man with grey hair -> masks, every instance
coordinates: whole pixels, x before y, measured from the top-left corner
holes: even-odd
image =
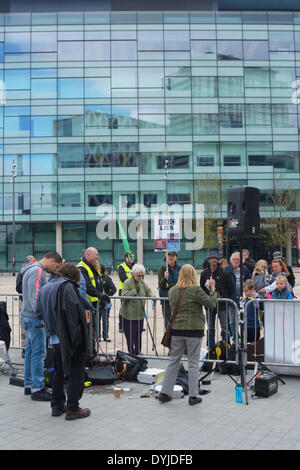
[[[246,266],[242,263],[242,274],[241,276],[240,259],[240,252],[233,252],[230,258],[230,264],[224,268],[231,274],[234,287],[233,293],[231,298],[236,304],[239,309],[240,304],[241,287],[247,279],[251,279],[250,273]],[[230,306],[229,314],[230,322],[230,328],[234,343],[237,344],[237,328],[235,314],[235,310]]]
[[[93,308],[93,312],[96,312],[98,301],[100,301],[103,306],[109,301],[109,298],[104,292],[101,280],[101,275],[99,261],[99,255],[98,250],[94,247],[88,247],[85,251],[83,256],[81,260],[77,265],[83,276],[86,284],[86,294]],[[96,356],[96,348],[95,341],[93,341],[93,348],[92,355]],[[93,314],[93,326],[95,326],[95,314]]]
[[[250,257],[250,253],[248,249],[243,249],[242,251],[242,255],[243,263],[247,268],[251,275],[252,276],[253,271],[255,267],[255,261],[251,258]]]

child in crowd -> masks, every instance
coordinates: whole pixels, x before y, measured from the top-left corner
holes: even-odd
[[[288,288],[288,282],[286,276],[282,275],[281,275],[276,278],[276,289],[272,292],[271,297],[271,299],[293,299],[293,295],[291,291]]]
[[[246,304],[251,300],[259,298],[255,291],[255,283],[253,279],[247,279],[243,286],[243,290],[244,294],[243,301],[244,309],[247,311],[247,342],[254,342],[258,341],[260,337],[261,319],[263,315],[263,308],[264,310],[263,302],[258,300],[250,304],[246,310]]]

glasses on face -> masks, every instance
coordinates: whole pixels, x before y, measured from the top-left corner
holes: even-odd
[[[231,260],[236,261],[240,261],[240,258],[234,258]]]
[[[142,274],[137,274],[137,276],[135,277],[142,278],[143,278],[144,275]]]

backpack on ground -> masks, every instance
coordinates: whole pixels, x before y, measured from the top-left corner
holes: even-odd
[[[227,362],[223,362],[225,363],[219,363],[217,367],[219,372],[224,375],[229,375],[236,376],[241,375],[241,370],[240,365],[235,363],[235,364]],[[225,356],[224,361],[226,358],[228,362],[229,361],[236,361],[236,351],[234,346],[231,346],[229,350],[227,356],[227,358]]]
[[[136,380],[139,372],[147,369],[148,365],[148,361],[145,359],[138,356],[127,353],[121,351],[117,351],[115,362],[115,368],[116,374],[119,379],[126,380]]]

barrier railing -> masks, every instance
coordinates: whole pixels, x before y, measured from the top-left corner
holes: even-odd
[[[168,358],[168,350],[161,345],[161,341],[165,328],[165,317],[169,312],[165,302],[169,299],[162,297],[128,297],[114,296],[110,298],[112,306],[108,314],[108,334],[109,342],[104,340],[106,333],[103,329],[103,323],[105,324],[105,314],[99,303],[96,312],[92,314],[89,326],[90,346],[90,356],[94,353],[103,353],[111,355],[115,355],[118,350],[137,352],[146,357],[164,359]],[[229,341],[230,329],[234,330],[233,337],[238,338],[238,310],[236,304],[230,299],[219,298],[216,310],[206,310],[206,317],[210,319],[206,335],[214,339],[208,343],[207,351],[214,345],[216,340],[222,339]],[[6,308],[12,330],[11,339],[11,348],[25,348],[25,336],[22,325],[21,316],[21,296],[17,294],[1,294],[0,301],[6,301]],[[144,320],[137,325],[137,335],[141,337],[141,350],[132,351],[134,331],[131,327],[127,332],[127,336],[119,331],[119,314],[122,302],[127,302],[129,306],[129,318],[133,319],[133,310],[137,311]],[[222,329],[220,328],[218,319],[223,315]],[[142,308],[142,302],[145,302],[145,309]],[[208,359],[211,363],[215,359]],[[205,345],[203,340],[203,350]]]
[[[259,363],[271,368],[272,372],[280,374],[300,376],[300,300],[266,299],[254,299],[247,302],[245,306],[244,317],[244,344],[247,345],[248,356],[247,365],[251,365]],[[249,343],[249,330],[248,325],[253,323],[253,316],[257,319],[257,313],[260,308],[258,301],[263,302],[264,312],[261,321],[261,325],[254,321],[254,338],[257,339]],[[258,332],[260,332],[260,337],[258,340]]]
[[[9,319],[9,323],[11,328],[11,338],[10,347],[20,348],[25,346],[25,334],[22,325],[20,311],[21,313],[21,302],[22,296],[18,294],[0,294],[0,303],[3,303],[1,307],[5,310],[8,315]]]

